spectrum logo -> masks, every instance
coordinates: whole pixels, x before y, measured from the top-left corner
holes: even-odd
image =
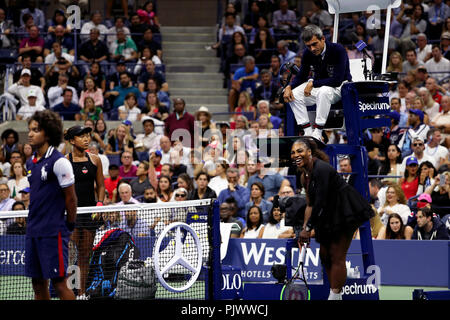
[[[375,111],[379,110],[381,111],[386,110],[390,110],[390,106],[389,103],[383,102],[382,103],[378,102],[374,102],[366,103],[359,101],[359,109],[361,112],[370,111]]]
[[[364,284],[352,283],[354,284],[344,286],[343,289],[343,294],[348,295],[373,294],[376,293],[378,289],[375,285],[371,284]]]

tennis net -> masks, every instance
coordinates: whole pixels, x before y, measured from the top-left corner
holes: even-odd
[[[212,278],[213,220],[216,204],[210,199],[192,201],[143,204],[133,204],[78,208],[77,217],[77,226],[68,243],[68,262],[66,271],[68,287],[73,290],[78,299],[211,299],[212,287],[208,280]],[[0,300],[25,300],[35,298],[30,279],[25,276],[25,237],[27,211],[0,212],[3,231],[0,227]],[[57,295],[50,281],[50,292],[53,298]]]

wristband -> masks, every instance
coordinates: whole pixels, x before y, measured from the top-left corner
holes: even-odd
[[[69,231],[72,232],[74,231],[75,227],[75,223],[66,221],[66,225]]]
[[[97,206],[103,206],[104,205],[103,202],[99,201],[98,201],[96,205]]]

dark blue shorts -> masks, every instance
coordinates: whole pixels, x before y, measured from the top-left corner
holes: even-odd
[[[59,233],[58,236],[50,237],[30,237],[26,236],[25,250],[25,276],[38,279],[51,279],[65,277],[68,264],[68,245],[70,236],[65,236]]]

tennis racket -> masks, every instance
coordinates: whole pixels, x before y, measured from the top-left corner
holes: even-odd
[[[280,296],[280,300],[310,300],[310,293],[304,272],[304,263],[306,255],[307,245],[306,243],[301,247],[300,258],[300,262],[298,267],[296,271],[292,277],[286,283],[282,288]],[[302,277],[299,276],[301,270]]]

